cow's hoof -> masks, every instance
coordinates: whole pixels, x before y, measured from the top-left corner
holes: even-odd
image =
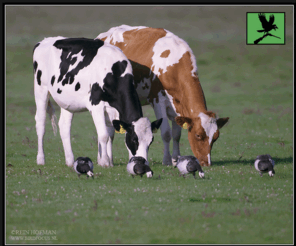
[[[168,166],[172,166],[172,160],[171,156],[166,156],[168,157],[164,157],[162,163],[163,165]]]
[[[45,164],[45,160],[44,155],[42,156],[38,156],[37,154],[37,165],[44,165]]]

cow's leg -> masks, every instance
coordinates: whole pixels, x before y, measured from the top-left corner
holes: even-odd
[[[107,129],[109,136],[109,138],[107,144],[107,153],[109,157],[110,161],[110,166],[114,167],[113,166],[113,160],[112,145],[114,137],[115,131],[114,127],[112,126],[113,127],[108,127],[107,125]]]
[[[172,129],[173,145],[173,149],[172,162],[176,164],[177,158],[180,154],[179,141],[180,141],[182,128],[173,120],[172,123]]]
[[[110,159],[107,152],[107,144],[110,139],[109,133],[107,128],[106,123],[104,112],[104,107],[103,103],[98,104],[100,105],[95,106],[91,113],[93,118],[94,123],[97,131],[98,137],[98,147],[99,151],[98,152],[97,161],[98,165],[102,166],[103,167],[114,166],[111,163]]]
[[[37,165],[43,165],[45,164],[45,160],[43,146],[43,139],[45,132],[46,111],[47,106],[49,98],[49,96],[47,88],[39,85],[38,86],[36,81],[35,83],[34,90],[35,95],[36,109],[35,122],[36,120],[36,130],[38,141]]]
[[[166,108],[164,103],[161,103],[161,101],[159,98],[159,103],[154,103],[154,106],[153,106],[155,114],[157,119],[163,118],[162,122],[160,126],[162,141],[163,139],[164,149],[164,153],[162,165],[172,165],[172,160],[169,147],[170,147],[171,134],[171,130],[166,112]]]
[[[70,112],[62,108],[61,109],[61,110],[59,122],[60,135],[61,137],[64,149],[65,159],[67,167],[68,166],[73,166],[74,161],[74,157],[71,146],[71,124],[73,116],[73,113]]]

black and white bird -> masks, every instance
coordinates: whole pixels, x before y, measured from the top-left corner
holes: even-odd
[[[184,178],[185,176],[185,174],[192,173],[194,177],[195,178],[196,178],[195,174],[198,170],[200,178],[202,178],[204,177],[204,173],[201,167],[197,158],[193,156],[178,156],[177,161],[172,165],[176,168],[177,167]]]
[[[90,177],[94,178],[93,169],[93,164],[90,158],[86,157],[78,157],[75,161],[73,167],[77,174],[78,172],[78,177],[80,177],[81,174],[86,174],[88,179],[88,177]]]
[[[132,176],[133,178],[135,175],[139,175],[142,177],[145,173],[147,176],[147,178],[151,178],[153,176],[153,172],[149,166],[147,161],[142,157],[138,157],[132,157],[129,161],[127,165],[127,170]]]
[[[268,172],[269,176],[272,177],[273,177],[275,173],[274,168],[275,163],[274,161],[269,154],[265,154],[267,155],[258,155],[255,160],[254,165],[256,170],[259,171],[261,177],[262,177],[262,173],[264,173]]]

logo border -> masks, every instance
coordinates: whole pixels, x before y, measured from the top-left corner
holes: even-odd
[[[266,12],[246,12],[246,45],[282,45],[286,45],[286,12],[274,12],[268,11]],[[284,43],[282,44],[275,43],[263,44],[257,43],[259,44],[250,43],[248,44],[248,20],[247,22],[248,18],[248,13],[259,13],[257,14],[262,13],[283,13],[284,15]]]

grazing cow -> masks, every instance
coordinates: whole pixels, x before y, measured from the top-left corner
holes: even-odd
[[[60,134],[64,148],[66,163],[70,167],[75,163],[70,140],[70,131],[72,118],[74,113],[88,110],[91,114],[98,134],[98,164],[102,166],[113,166],[112,151],[112,143],[114,135],[114,128],[119,131],[122,126],[126,131],[125,140],[130,157],[141,156],[147,160],[148,149],[153,140],[152,130],[160,126],[162,119],[157,120],[152,123],[143,116],[141,105],[136,91],[134,87],[134,80],[131,64],[119,48],[99,40],[80,38],[51,37],[46,38],[35,46],[33,55],[34,75],[34,88],[36,107],[36,128],[38,139],[38,145],[37,164],[45,164],[43,145],[43,138],[45,131],[46,110],[49,114],[54,127],[54,111],[49,99],[49,94],[61,108],[59,123]]]
[[[133,27],[125,25],[121,25],[97,36],[96,38],[112,44],[120,48],[130,61],[132,65],[136,89],[140,98],[142,105],[151,104],[157,118],[163,118],[162,124],[160,128],[164,146],[164,151],[163,164],[168,165],[172,165],[172,161],[176,162],[178,155],[180,155],[179,144],[181,133],[181,126],[187,126],[188,132],[188,138],[192,151],[199,161],[202,166],[207,166],[211,165],[211,157],[210,157],[212,146],[219,136],[219,129],[222,128],[229,118],[216,118],[215,114],[207,109],[203,91],[198,76],[195,57],[192,51],[186,42],[167,30],[159,28],[153,28],[142,26]],[[173,152],[171,157],[169,149],[169,143],[173,136]],[[168,120],[172,120],[172,132],[171,130]]]

